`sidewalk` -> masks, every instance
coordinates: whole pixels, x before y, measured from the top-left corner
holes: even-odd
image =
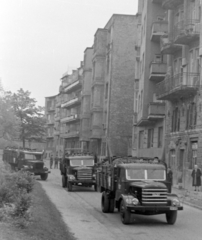
[[[202,192],[192,191],[194,190],[178,189],[173,187],[172,189],[172,193],[173,193],[177,194],[180,199],[183,205],[184,204],[200,209],[201,211],[202,209]]]

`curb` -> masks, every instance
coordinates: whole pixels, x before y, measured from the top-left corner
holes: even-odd
[[[200,210],[202,210],[202,206],[195,205],[195,204],[185,201],[183,201],[182,204],[184,204],[190,206],[194,208],[196,208]]]

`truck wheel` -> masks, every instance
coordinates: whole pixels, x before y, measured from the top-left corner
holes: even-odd
[[[70,193],[72,190],[72,183],[68,182],[67,183],[67,188]]]
[[[171,225],[175,224],[177,217],[177,211],[170,211],[166,213],[166,217],[167,223]]]
[[[109,203],[110,205],[109,201],[110,202],[108,197],[106,193],[107,192],[103,192],[102,194],[101,203],[102,212],[107,213],[109,212]]]
[[[43,173],[45,174],[41,174],[41,180],[43,180],[43,181],[47,180],[48,176],[48,173]]]
[[[67,177],[63,175],[62,176],[62,186],[63,188],[67,187]]]
[[[125,224],[125,225],[130,223],[131,214],[127,209],[123,200],[122,199],[120,206],[120,214],[122,223]]]
[[[115,204],[115,200],[113,199],[109,199],[109,212],[112,213],[114,212]]]

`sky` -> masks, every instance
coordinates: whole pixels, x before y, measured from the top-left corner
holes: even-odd
[[[0,0],[0,78],[4,89],[14,92],[22,88],[31,92],[31,97],[36,99],[38,105],[44,106],[45,102],[45,97],[54,95],[59,92],[60,79],[65,72],[71,73],[72,69],[77,69],[83,59],[84,49],[93,45],[94,35],[97,29],[104,27],[113,14],[130,14],[135,15],[137,11],[138,0]]]

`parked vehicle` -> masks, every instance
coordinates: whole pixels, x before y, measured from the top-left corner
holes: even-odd
[[[95,163],[94,156],[92,155],[88,155],[80,154],[78,155],[74,154],[72,155],[63,157],[62,161],[60,165],[60,169],[62,177],[62,187],[67,187],[68,191],[72,191],[73,190],[73,186],[79,186],[90,187],[94,186],[94,187],[96,191],[95,171]]]
[[[20,170],[28,171],[32,173],[34,175],[38,175],[40,176],[42,180],[46,180],[48,177],[48,173],[50,173],[50,172],[47,167],[44,166],[43,157],[43,152],[35,150],[29,149],[25,149],[9,148],[7,147],[3,152],[3,161],[8,163],[10,164],[12,169],[17,171]]]
[[[169,186],[170,183],[166,180],[166,166],[163,164],[157,163],[147,160],[131,158],[118,158],[111,162],[106,162],[101,165],[97,174],[96,181],[97,185],[102,193],[101,202],[101,208],[104,213],[113,213],[116,207],[120,213],[122,224],[130,224],[131,214],[153,215],[158,214],[166,214],[166,219],[168,224],[173,224],[176,222],[178,210],[184,210],[177,195],[168,192]]]

